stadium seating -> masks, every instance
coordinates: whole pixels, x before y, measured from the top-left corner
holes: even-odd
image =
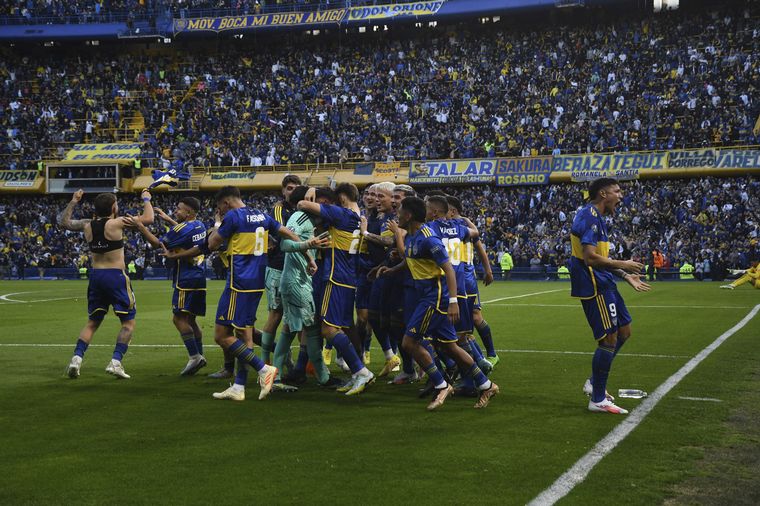
[[[653,247],[664,253],[669,266],[677,266],[687,260],[693,265],[708,260],[715,268],[746,268],[752,259],[760,257],[759,237],[760,233],[760,181],[755,177],[724,179],[710,178],[670,181],[649,180],[624,184],[625,197],[613,224],[611,240],[615,254],[621,258],[631,254],[647,263]],[[583,203],[579,185],[556,184],[542,187],[500,188],[483,187],[446,188],[466,204],[465,213],[480,228],[493,265],[498,265],[498,254],[509,250],[514,260],[516,273],[524,272],[528,279],[554,278],[553,273],[570,255],[569,229],[576,209]],[[48,267],[77,267],[87,260],[87,249],[81,234],[62,231],[57,226],[57,217],[68,201],[67,197],[49,195],[32,199],[24,197],[0,197],[0,264],[7,276],[14,268],[43,266]],[[160,269],[163,265],[163,258],[147,247],[141,235],[129,234],[126,246],[127,260],[145,255],[146,263]],[[270,211],[277,197],[274,193],[245,194],[245,200],[254,207]],[[157,206],[169,213],[173,210],[179,197],[175,194],[158,194],[154,199]],[[140,208],[137,196],[120,196],[120,207],[123,213],[138,213]],[[209,194],[203,200],[202,218],[208,226],[213,226],[213,207]],[[79,211],[80,218],[91,216],[91,207],[86,203]],[[160,233],[165,227],[158,221],[155,227]],[[539,262],[530,263],[535,256]]]
[[[486,156],[619,151],[758,144],[758,135],[752,132],[760,110],[756,95],[758,68],[755,58],[759,17],[751,5],[745,10],[668,14],[634,19],[590,20],[544,30],[534,25],[464,23],[435,29],[395,28],[392,39],[381,32],[335,36],[289,36],[285,45],[277,37],[253,41],[227,39],[214,51],[204,42],[188,42],[182,49],[145,51],[128,45],[84,49],[73,54],[65,48],[31,53],[12,51],[0,66],[2,85],[0,92],[0,167],[28,168],[40,159],[59,159],[73,142],[143,142],[145,158],[179,158],[196,167],[261,165],[356,160],[467,158]]]

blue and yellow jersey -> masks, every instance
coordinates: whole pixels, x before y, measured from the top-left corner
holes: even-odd
[[[197,219],[177,224],[166,233],[161,240],[168,250],[190,249],[196,246],[202,246],[206,240],[206,229],[203,223]],[[173,267],[173,286],[179,289],[192,290],[206,288],[206,280],[203,255],[190,258],[184,258],[176,260]]]
[[[284,254],[279,247],[279,239],[273,236],[271,243],[271,248],[268,252],[268,267],[279,270],[283,270],[284,266]],[[281,201],[275,204],[272,210],[271,217],[275,220],[282,226],[286,226],[290,218],[294,213],[296,211],[285,202]]]
[[[613,274],[606,270],[595,269],[585,264],[583,257],[583,245],[594,245],[598,254],[604,257],[609,257],[609,241],[605,221],[597,209],[591,204],[587,204],[575,216],[571,230],[571,239],[572,255],[568,263],[570,269],[571,289],[571,296],[586,299],[595,297],[598,293],[609,289],[615,286]]]
[[[449,293],[444,277],[444,271],[439,267],[450,260],[443,242],[428,225],[424,225],[414,234],[408,234],[405,239],[405,255],[407,264],[413,280],[413,284],[420,304],[432,305],[443,313],[447,313]]]
[[[227,283],[234,291],[247,292],[263,291],[265,287],[265,272],[267,264],[267,255],[269,234],[279,232],[280,224],[270,216],[258,210],[247,207],[229,210],[224,217],[218,231],[219,235],[224,238],[227,244],[226,252],[229,258],[229,270]]]
[[[457,296],[466,297],[466,282],[465,259],[463,256],[466,251],[464,246],[465,242],[469,242],[469,230],[462,220],[435,220],[426,224],[441,240],[447,252],[450,261],[456,275],[457,291]]]
[[[358,254],[362,243],[360,231],[360,216],[349,209],[334,205],[322,204],[320,208],[320,215],[330,234],[331,246],[329,253],[326,257],[324,263],[325,279],[338,285],[355,289],[358,269]]]
[[[382,263],[385,255],[385,251],[383,247],[370,242],[362,237],[360,243],[359,250],[358,271],[360,276],[365,275],[373,268]],[[372,234],[380,235],[381,231],[382,218],[376,212],[368,213],[363,210],[363,214],[367,219],[367,231]]]

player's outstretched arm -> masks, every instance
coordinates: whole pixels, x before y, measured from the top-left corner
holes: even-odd
[[[612,269],[611,272],[616,276],[626,281],[630,285],[637,291],[642,292],[649,291],[651,288],[651,286],[642,280],[638,274],[631,274],[621,269]]]
[[[173,227],[177,225],[179,223],[178,222],[165,213],[163,210],[157,207],[154,207],[154,211],[162,220],[166,221],[169,225]]]
[[[474,244],[475,249],[482,264],[484,269],[484,277],[483,281],[485,286],[490,285],[494,279],[492,270],[489,258],[488,258],[486,250],[482,242],[478,240]]]
[[[321,214],[321,207],[319,203],[315,202],[311,202],[306,200],[301,200],[297,205],[298,210],[306,212],[313,215],[320,216]]]
[[[367,231],[367,219],[363,215],[360,219],[360,232],[368,241],[381,246],[386,247],[390,247],[394,245],[394,238],[391,236],[383,236],[371,233]]]
[[[147,189],[143,190],[141,195],[143,202],[143,212],[139,218],[141,222],[145,225],[149,225],[153,223],[155,218],[154,213],[153,207],[151,203],[151,199],[152,197],[149,191]]]
[[[91,221],[90,219],[74,220],[71,219],[74,207],[80,202],[83,195],[84,195],[84,191],[80,189],[73,194],[72,199],[67,206],[62,214],[61,221],[61,226],[65,229],[73,231],[84,231],[85,225]]]
[[[475,225],[472,221],[465,217],[462,217],[462,219],[465,223],[467,227],[469,236],[471,240],[473,240],[480,237],[479,231]]]
[[[621,269],[626,272],[634,274],[640,273],[644,267],[642,263],[631,260],[616,260],[608,258],[598,254],[596,246],[587,244],[583,244],[583,255],[586,265],[593,268],[611,271],[614,269]]]
[[[155,248],[162,248],[161,243],[159,239],[147,228],[139,218],[133,216],[130,216],[122,218],[122,222],[125,226],[134,228],[143,235],[148,242]]]
[[[390,220],[388,223],[388,228],[394,235],[394,239],[397,253],[402,260],[405,258],[405,246],[404,242],[407,231],[399,227],[396,221]]]
[[[407,263],[405,258],[402,261],[392,267],[385,265],[381,265],[372,270],[375,272],[375,277],[370,279],[378,278],[384,276],[393,276],[399,273],[403,270],[408,268]]]

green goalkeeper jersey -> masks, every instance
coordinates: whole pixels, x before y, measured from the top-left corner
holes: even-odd
[[[288,239],[283,239],[280,243],[280,248],[285,253],[285,257],[281,281],[281,286],[286,285],[298,285],[311,288],[311,278],[307,271],[308,263],[303,251],[299,250],[296,246],[296,242]],[[310,215],[301,211],[298,211],[289,218],[286,227],[298,235],[300,241],[306,241],[312,238],[314,235],[315,226]],[[313,258],[315,254],[313,250],[310,252]]]

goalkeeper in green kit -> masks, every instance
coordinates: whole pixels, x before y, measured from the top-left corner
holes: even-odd
[[[341,382],[331,377],[322,357],[322,340],[319,323],[316,319],[311,276],[316,273],[316,264],[313,259],[314,248],[325,248],[330,246],[329,236],[315,236],[315,217],[298,210],[289,219],[286,226],[298,236],[301,241],[281,240],[280,247],[285,254],[284,265],[280,282],[280,292],[283,305],[283,314],[284,326],[276,345],[273,364],[282,367],[287,358],[289,349],[294,338],[298,334],[301,344],[305,342],[309,359],[314,367],[318,383],[324,386],[332,386]],[[307,191],[313,200],[314,191],[305,186],[297,186],[289,197],[289,204],[295,208],[298,202],[307,198]],[[279,377],[272,389],[276,391],[295,391],[296,387],[284,384]]]

